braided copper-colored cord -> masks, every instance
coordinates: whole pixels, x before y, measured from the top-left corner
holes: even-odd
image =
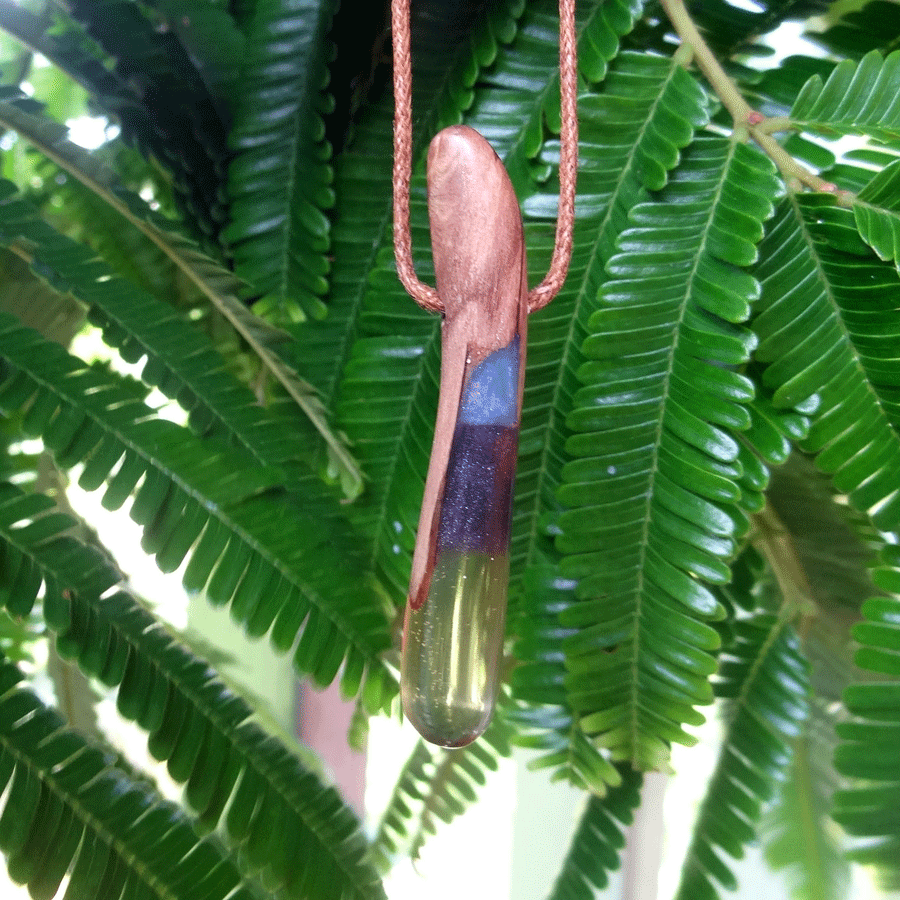
[[[393,239],[398,277],[407,291],[419,305],[432,312],[443,312],[443,305],[435,289],[421,282],[416,275],[412,258],[412,246],[409,222],[409,193],[412,157],[412,89],[409,0],[392,0],[393,81],[395,98],[393,184]]]
[[[421,282],[416,275],[412,259],[412,245],[409,222],[409,192],[412,158],[412,90],[409,0],[392,0],[393,73],[395,100],[393,186],[394,249],[398,276],[404,287],[420,306],[434,312],[443,312],[443,305],[435,289]],[[550,267],[544,279],[528,293],[528,311],[532,312],[546,306],[561,289],[567,274],[572,252],[578,137],[577,96],[577,51],[575,35],[575,0],[559,0],[560,30],[560,77],[561,119],[559,180],[560,188],[555,244]]]
[[[528,297],[528,312],[533,312],[546,306],[556,295],[562,287],[567,275],[572,252],[576,180],[578,161],[577,66],[577,50],[575,34],[575,0],[559,0],[560,29],[560,81],[561,117],[559,180],[560,190],[554,250],[549,270],[541,283],[530,291]]]

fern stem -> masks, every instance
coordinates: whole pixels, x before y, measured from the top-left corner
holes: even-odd
[[[797,161],[772,135],[772,130],[784,130],[785,119],[769,120],[748,104],[699,31],[682,0],[661,0],[663,8],[684,46],[689,47],[695,62],[733,119],[735,136],[742,138],[746,135],[752,138],[775,164],[784,177],[789,189],[795,192],[805,186],[815,191],[838,194],[843,205],[848,202],[850,193],[838,190],[836,185],[817,176]]]
[[[671,23],[684,44],[690,47],[696,63],[733,118],[736,126],[748,126],[754,111],[740,93],[733,81],[726,73],[695,25],[682,0],[662,0],[662,4]]]
[[[754,516],[755,533],[752,541],[768,562],[776,579],[783,598],[781,618],[788,621],[798,616],[806,620],[817,613],[812,590],[789,531],[771,507],[767,506]]]

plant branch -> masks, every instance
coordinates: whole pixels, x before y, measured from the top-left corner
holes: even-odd
[[[662,0],[662,4],[671,23],[684,44],[689,47],[695,62],[727,109],[738,127],[748,123],[753,111],[741,94],[732,80],[726,73],[695,25],[682,0]]]
[[[818,613],[812,590],[789,531],[771,507],[767,506],[754,516],[754,533],[752,541],[770,565],[783,598],[782,619],[791,620],[799,616],[806,620]]]
[[[772,135],[774,131],[790,129],[790,121],[782,117],[769,119],[751,107],[741,94],[737,86],[724,69],[697,28],[682,0],[661,0],[663,7],[683,46],[689,48],[694,61],[732,117],[736,135],[741,137],[745,134],[753,139],[780,170],[790,190],[796,191],[805,186],[815,191],[840,194],[842,202],[846,201],[845,192],[838,192],[836,185],[817,176],[797,161]]]

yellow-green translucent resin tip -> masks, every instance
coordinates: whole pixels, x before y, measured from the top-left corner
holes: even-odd
[[[491,555],[468,551],[442,550],[438,554],[427,601],[416,611],[407,605],[402,656],[402,697],[405,714],[427,741],[446,747],[459,747],[468,744],[482,733],[490,721],[498,690],[508,586],[509,559],[506,554]]]

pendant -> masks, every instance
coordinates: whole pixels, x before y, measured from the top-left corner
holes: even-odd
[[[508,588],[510,527],[524,374],[527,306],[526,257],[519,205],[506,171],[487,141],[471,128],[453,125],[434,136],[428,153],[428,201],[437,291],[443,305],[440,391],[435,432],[414,553],[402,648],[402,701],[405,714],[427,741],[447,747],[465,746],[488,726],[499,690]]]

